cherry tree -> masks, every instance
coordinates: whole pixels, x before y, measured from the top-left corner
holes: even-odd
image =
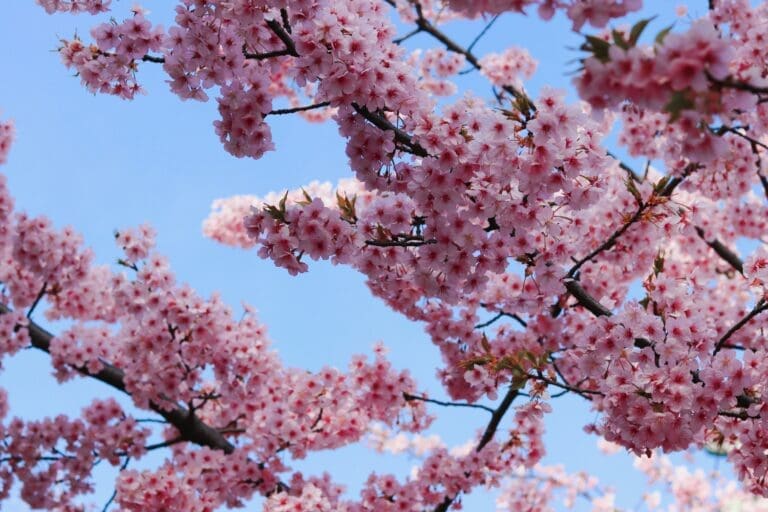
[[[46,12],[97,15],[90,34],[61,40],[60,58],[89,91],[131,99],[142,92],[142,69],[161,66],[170,88],[181,100],[217,101],[216,136],[233,157],[257,158],[275,149],[269,123],[274,116],[296,115],[310,122],[334,122],[345,142],[351,175],[335,185],[315,184],[262,197],[238,196],[215,201],[203,231],[216,241],[252,251],[293,275],[311,270],[311,260],[329,260],[362,273],[372,294],[404,317],[422,324],[443,358],[438,373],[445,394],[430,398],[405,368],[395,368],[380,345],[369,356],[354,356],[345,371],[329,366],[315,372],[284,365],[250,306],[244,314],[177,281],[167,261],[154,247],[154,230],[147,225],[117,231],[116,242],[123,252],[119,268],[98,265],[75,231],[19,210],[0,176],[0,354],[7,357],[30,346],[48,353],[57,379],[90,378],[131,397],[135,412],[108,398],[95,399],[81,414],[31,421],[9,416],[6,393],[0,394],[0,497],[7,498],[16,484],[29,506],[50,510],[83,510],[97,463],[119,468],[115,493],[103,509],[193,511],[239,508],[261,495],[264,511],[443,511],[460,508],[462,496],[479,487],[501,488],[499,510],[548,510],[557,494],[589,500],[595,510],[615,510],[612,494],[589,477],[542,465],[544,419],[563,393],[582,397],[598,415],[585,430],[638,456],[638,466],[652,482],[667,481],[676,510],[719,510],[729,503],[764,511],[768,487],[768,360],[763,336],[768,306],[768,254],[765,245],[768,184],[762,153],[768,148],[768,70],[763,51],[768,33],[768,4],[752,5],[746,0],[710,0],[702,18],[657,28],[652,19],[631,19],[641,0],[183,0],[174,2],[175,22],[166,29],[137,5],[125,19],[109,19],[110,0],[36,0]],[[533,98],[524,87],[537,65],[525,48],[510,47],[482,56],[450,36],[448,22],[475,19],[481,36],[499,16],[566,16],[583,40],[574,84],[581,101],[567,103],[564,92],[546,88]],[[420,463],[409,477],[371,472],[359,496],[350,496],[331,473],[306,477],[291,462],[365,440],[382,449],[413,450]],[[705,447],[726,455],[741,483],[722,492],[704,489],[702,475],[675,468],[659,454]],[[466,446],[452,448],[424,436],[440,406],[484,409],[490,416]],[[459,74],[480,73],[493,95],[467,91],[455,100]],[[616,159],[606,140],[615,129],[624,152],[648,162],[642,169]],[[161,450],[166,458],[153,469],[133,470],[129,463]],[[0,124],[0,163],[9,157],[14,126]],[[67,327],[49,333],[36,318],[42,314],[47,321],[66,320]],[[418,34],[432,45],[412,53],[406,43]],[[662,497],[649,491],[645,502],[656,508]]]

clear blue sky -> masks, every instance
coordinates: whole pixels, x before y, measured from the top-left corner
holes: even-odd
[[[256,306],[286,364],[315,369],[326,363],[344,367],[353,353],[368,352],[375,341],[384,340],[396,367],[408,367],[435,398],[443,396],[433,376],[439,357],[420,325],[410,323],[370,296],[359,273],[324,263],[311,264],[311,272],[294,278],[251,253],[222,247],[202,237],[200,226],[215,198],[246,193],[256,194],[296,187],[315,179],[332,181],[349,176],[342,142],[333,123],[313,125],[288,117],[270,119],[277,149],[260,160],[239,160],[224,152],[211,126],[217,114],[215,103],[182,102],[168,91],[159,65],[143,64],[139,76],[149,93],[131,102],[89,94],[61,63],[55,50],[59,37],[71,37],[76,31],[86,37],[95,20],[89,16],[48,16],[31,0],[7,1],[0,22],[0,115],[16,121],[17,141],[4,169],[18,206],[34,214],[48,214],[58,226],[71,225],[81,232],[101,262],[113,262],[118,255],[112,236],[114,229],[149,222],[157,228],[159,249],[168,256],[180,280],[187,281],[203,294],[219,291],[232,306],[244,301]],[[619,504],[634,506],[643,480],[631,470],[627,457],[602,458],[594,448],[596,439],[582,434],[581,426],[596,419],[581,400],[563,398],[556,400],[548,422],[548,462],[563,462],[569,470],[588,470],[625,493]],[[28,419],[76,411],[95,397],[114,396],[110,388],[80,379],[61,387],[51,378],[46,355],[29,351],[5,362],[0,384],[9,390],[12,412]],[[568,33],[569,23],[561,18],[547,25],[535,18],[509,15],[503,18],[477,47],[479,54],[513,45],[525,46],[540,62],[537,74],[526,86],[534,94],[544,83],[570,89],[568,72],[574,70],[580,38]],[[401,457],[380,458],[365,447],[353,447],[338,453],[313,454],[302,466],[310,473],[328,469],[354,491],[366,479],[368,468],[406,475],[413,462]],[[433,428],[450,443],[462,443],[488,420],[483,412],[436,410],[441,418]],[[671,23],[677,1],[648,1],[645,12],[631,16],[632,21],[658,13],[662,15],[649,30],[658,30]],[[480,491],[464,499],[465,510],[493,510],[492,495]],[[170,1],[145,1],[151,17],[169,26]],[[95,503],[103,503],[112,491],[110,473],[100,476]],[[480,26],[459,25],[449,28],[459,41],[469,42]],[[489,92],[485,83],[472,76],[464,80],[480,94]],[[115,2],[116,17],[122,18],[133,3],[125,0]],[[694,16],[706,9],[706,0],[697,0],[688,7]],[[410,41],[415,45],[433,43],[424,35]]]

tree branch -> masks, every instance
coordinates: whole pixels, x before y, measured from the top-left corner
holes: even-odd
[[[179,432],[181,438],[185,441],[223,451],[228,454],[233,452],[235,448],[223,435],[214,428],[208,425],[182,406],[176,405],[170,410],[165,410],[157,404],[152,402],[150,408],[174,426]],[[103,363],[103,369],[96,373],[90,373],[84,368],[76,368],[80,373],[102,382],[122,392],[130,395],[125,387],[123,370],[108,363]],[[32,346],[42,351],[50,354],[50,343],[54,336],[35,322],[30,321],[26,327],[29,333]],[[0,303],[0,314],[10,313],[12,311],[6,306]]]
[[[702,228],[696,226],[695,229],[699,237],[710,247],[714,250],[716,254],[741,274],[743,275],[743,263],[737,255],[726,246],[716,239],[710,241],[705,238],[705,234]]]
[[[394,125],[382,115],[372,113],[367,107],[358,105],[357,103],[353,103],[352,105],[356,112],[362,116],[372,124],[383,131],[392,131],[395,135],[395,141],[406,147],[408,151],[417,156],[424,157],[429,157],[428,152],[420,145],[412,140],[411,136]]]
[[[581,306],[593,313],[596,317],[605,316],[612,316],[611,311],[590,295],[585,291],[578,281],[571,279],[567,279],[564,284],[569,293],[575,298]]]
[[[492,416],[486,428],[479,441],[475,451],[480,452],[493,438],[502,419],[519,393],[518,388],[510,387],[499,406],[493,411]],[[452,497],[446,497],[434,510],[434,512],[446,512],[458,495],[458,493]]]
[[[283,115],[322,108],[330,106],[330,102],[327,101],[298,107],[283,109],[279,109],[273,110],[265,114],[264,117],[271,115]]]
[[[648,201],[640,202],[637,210],[630,218],[607,239],[595,249],[587,255],[576,262],[566,275],[568,278],[573,278],[578,270],[586,263],[590,261],[602,252],[612,247],[616,242],[632,225],[640,220],[645,212],[650,208],[658,204],[653,198],[654,196],[658,198],[668,198],[687,175],[699,166],[694,165],[689,165],[682,177],[673,177],[660,182],[656,185],[657,189]]]
[[[725,348],[725,345],[728,340],[732,336],[752,319],[764,311],[768,310],[768,304],[762,297],[755,305],[753,309],[729,329],[720,339],[717,343],[713,352],[713,356],[717,354],[721,349]]]
[[[440,30],[435,27],[423,14],[422,7],[418,1],[412,1],[417,15],[416,24],[419,29],[429,34],[445,45],[447,50],[464,56],[471,66],[477,70],[483,69],[477,57],[471,52],[471,48],[475,45],[477,41],[493,23],[495,19],[491,21],[484,31],[480,34],[468,49],[466,49],[457,43]],[[501,88],[510,94],[516,99],[530,108],[534,112],[536,109],[535,105],[525,93],[510,85],[505,85]]]
[[[419,247],[425,245],[436,244],[438,240],[432,239],[426,239],[416,238],[414,239],[378,240],[366,240],[364,245],[379,247]]]
[[[159,63],[163,63],[165,62],[165,58],[161,56],[153,56],[148,54],[143,56],[141,60],[145,62]]]
[[[485,410],[493,414],[495,411],[494,409],[484,405],[458,402],[448,402],[437,400],[415,395],[405,392],[403,392],[403,396],[406,401],[412,401],[417,400],[442,406],[474,408]]]

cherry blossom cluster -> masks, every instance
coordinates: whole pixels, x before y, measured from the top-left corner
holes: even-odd
[[[507,49],[501,54],[489,54],[483,57],[480,62],[482,67],[481,71],[483,75],[487,77],[492,84],[501,87],[511,85],[519,89],[523,89],[522,78],[530,79],[536,71],[537,63],[525,49],[512,47]]]
[[[655,452],[651,457],[635,457],[633,466],[646,476],[649,488],[643,493],[641,502],[649,511],[664,510],[673,510],[681,512],[713,512],[727,510],[740,510],[752,512],[762,512],[768,509],[768,500],[754,496],[743,490],[716,471],[706,473],[702,470],[690,471],[686,466],[673,464],[669,458]],[[556,506],[561,504],[569,510],[580,509],[580,504],[588,504],[593,511],[615,512],[627,510],[618,505],[615,491],[601,486],[596,478],[583,472],[568,473],[562,465],[550,466],[538,465],[529,471],[518,470],[502,485],[502,493],[497,500],[497,511],[502,512],[526,509],[547,511],[557,510]]]
[[[355,179],[336,188],[320,184],[264,197],[242,196],[217,201],[203,227],[208,236],[227,244],[251,248],[293,274],[310,270],[308,260],[327,259],[362,272],[372,293],[407,318],[421,322],[444,360],[437,373],[449,398],[469,403],[501,399],[491,415],[501,417],[524,392],[532,400],[516,408],[513,430],[503,440],[494,419],[462,452],[434,443],[411,478],[371,474],[358,501],[349,501],[330,477],[307,477],[288,468],[289,459],[361,440],[374,424],[419,433],[429,425],[424,395],[413,395],[414,380],[390,366],[379,347],[372,361],[354,356],[347,372],[329,368],[310,373],[282,367],[252,313],[239,322],[217,296],[206,300],[176,281],[165,260],[154,252],[148,229],[118,233],[129,275],[95,267],[72,231],[55,232],[47,221],[12,213],[12,200],[0,181],[0,280],[8,286],[2,301],[17,310],[2,323],[8,354],[28,343],[19,311],[46,299],[48,317],[76,320],[49,343],[58,377],[121,370],[121,383],[137,405],[169,417],[184,409],[225,439],[201,444],[188,436],[173,446],[174,457],[157,470],[122,473],[117,500],[125,509],[204,507],[239,503],[257,492],[268,497],[266,510],[445,510],[477,485],[493,485],[522,466],[529,468],[542,456],[542,417],[552,397],[567,392],[584,398],[599,415],[586,429],[639,455],[720,444],[750,492],[767,496],[768,369],[764,339],[768,258],[762,246],[746,255],[742,237],[762,245],[766,229],[768,94],[764,77],[767,4],[753,7],[747,0],[720,0],[690,26],[660,30],[652,47],[639,42],[649,20],[584,38],[587,55],[575,82],[583,101],[567,104],[564,93],[545,88],[532,99],[523,86],[536,64],[523,50],[509,49],[479,58],[439,30],[440,4],[359,0],[316,2],[182,0],[177,7],[175,23],[162,37],[137,10],[129,21],[95,30],[96,47],[68,41],[62,53],[87,83],[130,86],[138,60],[161,61],[176,95],[202,100],[214,89],[222,118],[214,125],[228,152],[256,158],[273,147],[266,119],[290,109],[272,109],[276,98],[309,100],[301,111],[335,117]],[[640,1],[451,0],[446,20],[537,8],[544,19],[563,9],[579,31],[586,23],[599,27],[640,7]],[[434,96],[454,91],[449,79],[465,63],[483,72],[498,92],[491,101],[470,93],[438,103]],[[553,470],[535,487],[513,484],[503,501],[513,507],[527,498],[544,508],[553,489],[565,486],[563,473]],[[447,48],[408,55],[399,43],[393,14]],[[649,163],[638,169],[609,155],[604,140],[619,123],[619,144]],[[678,501],[693,508],[711,498],[694,492],[690,474],[677,481]],[[615,497],[607,491],[593,501],[596,510],[613,510]],[[565,493],[571,497],[595,488],[583,477]],[[169,443],[180,434],[169,427],[162,436]]]
[[[22,497],[34,507],[71,507],[78,496],[91,492],[90,476],[96,461],[103,458],[118,467],[150,450],[174,445],[175,458],[157,471],[123,472],[118,483],[117,501],[128,511],[167,506],[174,510],[240,505],[255,493],[270,494],[282,485],[281,475],[292,475],[284,457],[303,458],[309,451],[336,448],[362,440],[373,422],[416,433],[432,422],[423,403],[406,401],[405,395],[419,392],[408,372],[395,370],[385,358],[385,348],[377,345],[373,361],[360,356],[353,357],[347,372],[328,367],[314,373],[284,367],[269,346],[265,329],[250,312],[238,321],[217,296],[204,300],[186,285],[177,283],[164,258],[153,251],[154,230],[147,226],[119,231],[114,238],[124,253],[120,261],[126,272],[117,273],[91,264],[90,251],[82,249],[80,238],[69,229],[57,231],[47,221],[16,213],[3,176],[0,186],[3,273],[4,290],[0,320],[3,356],[31,345],[49,352],[59,380],[81,375],[104,379],[128,393],[136,405],[172,419],[181,414],[180,403],[193,410],[182,412],[220,435],[228,449],[198,448],[184,433],[186,419],[159,432],[164,441],[147,445],[151,430],[139,427],[114,401],[96,402],[84,411],[82,421],[62,417],[27,423],[17,419],[0,426],[8,441],[2,450],[13,464],[2,476],[6,493],[15,478],[22,483]],[[43,298],[48,318],[68,319],[72,325],[44,341],[23,312],[32,311]]]
[[[8,236],[0,240],[7,243],[0,247],[0,253],[5,263],[0,271],[0,280],[7,285],[17,307],[27,307],[33,304],[38,295],[48,290],[54,293],[86,277],[93,254],[88,250],[81,250],[81,237],[70,228],[66,228],[60,232],[56,231],[46,217],[29,218],[26,214],[20,213],[12,217],[8,216],[4,220],[4,231],[10,235],[13,229],[15,236]],[[7,199],[6,204],[12,205],[11,201]]]
[[[412,60],[417,61],[420,56],[419,67],[420,80],[419,84],[422,89],[436,96],[449,96],[455,94],[458,89],[454,82],[447,80],[447,78],[460,72],[465,63],[465,56],[456,53],[452,53],[442,49],[430,49],[421,56],[419,51],[415,51],[412,56]]]
[[[75,69],[85,87],[92,91],[115,95],[127,99],[132,99],[136,94],[144,91],[135,79],[136,64],[150,51],[159,51],[164,40],[164,33],[161,26],[154,27],[145,19],[142,11],[137,10],[133,16],[120,24],[109,22],[97,26],[91,31],[96,45],[85,45],[80,39],[62,40],[62,46],[59,51],[64,65]]]
[[[6,163],[7,156],[14,137],[14,125],[10,122],[7,121],[0,123],[0,164]]]
[[[94,465],[102,459],[117,467],[126,455],[137,457],[142,455],[149,430],[139,426],[135,419],[127,416],[119,405],[112,399],[95,401],[83,410],[81,419],[71,419],[62,415],[37,421],[25,421],[19,418],[12,418],[0,428],[4,443],[0,454],[4,467],[0,474],[2,481],[2,496],[6,497],[15,481],[21,484],[21,497],[33,508],[53,510],[74,510],[73,499],[80,495],[92,492],[93,484],[91,477]]]
[[[97,14],[108,11],[112,0],[36,0],[37,3],[45,9],[48,14],[56,12],[69,12],[75,14],[82,12],[87,12],[91,14]]]
[[[557,9],[564,10],[573,23],[573,29],[578,32],[584,24],[588,23],[598,28],[603,27],[612,19],[622,17],[629,13],[640,9],[642,5],[642,0],[574,0],[570,1],[556,0],[484,0],[480,1],[462,0],[448,0],[448,6],[472,18],[484,14],[496,14],[508,11],[524,12],[527,7],[536,5],[539,16],[546,20],[551,19]]]
[[[636,46],[625,40],[623,45],[609,43],[598,38],[592,39],[592,55],[584,60],[584,69],[575,82],[581,96],[595,106],[613,107],[625,100],[658,110],[665,108],[681,110],[688,104],[695,104],[699,109],[716,111],[719,106],[710,104],[711,100],[704,94],[710,85],[707,75],[720,79],[727,77],[732,53],[729,43],[722,39],[711,21],[702,18],[693,23],[689,30],[683,33],[669,33],[656,47]]]

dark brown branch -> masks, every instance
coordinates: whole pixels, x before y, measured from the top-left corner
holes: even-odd
[[[718,414],[720,416],[734,418],[742,420],[753,419],[759,419],[761,415],[750,416],[745,409],[737,412],[727,411],[719,411]]]
[[[257,53],[243,52],[246,59],[259,60],[264,60],[277,57],[284,56],[293,56],[289,49],[282,49],[263,53]]]
[[[285,45],[286,49],[290,55],[297,57],[299,56],[295,44],[288,31],[278,22],[274,20],[267,21],[267,25],[277,36]]]
[[[641,218],[647,207],[647,203],[641,203],[631,218],[627,221],[604,241],[604,242],[588,254],[576,262],[571,268],[566,275],[569,278],[573,278],[578,270],[586,263],[590,261],[604,251],[609,249],[614,246],[617,240],[635,223]],[[566,282],[566,287],[568,286]]]
[[[751,144],[755,146],[758,146],[764,149],[768,149],[768,145],[746,134],[741,132],[736,128],[724,125],[718,128],[712,130],[714,134],[721,135],[727,133],[731,133],[740,137],[746,140]]]
[[[585,389],[570,385],[566,383],[561,383],[547,378],[540,371],[536,374],[529,374],[528,377],[545,383],[546,384],[565,390],[567,392],[572,392],[577,394],[588,400],[592,400],[591,394],[592,395],[604,396],[604,393],[594,390]]]
[[[214,428],[205,423],[192,413],[183,407],[175,405],[170,410],[166,410],[151,401],[150,408],[174,426],[179,432],[184,441],[230,453],[236,448],[228,441]],[[96,373],[90,373],[84,368],[76,368],[80,373],[100,381],[124,393],[129,394],[125,387],[123,370],[108,363],[103,363],[103,369]],[[46,353],[50,353],[50,345],[53,335],[31,320],[26,327],[29,333],[32,346]],[[12,312],[7,306],[0,304],[0,314]]]
[[[635,172],[634,169],[621,160],[613,153],[610,150],[605,153],[610,157],[617,161],[620,168],[625,171],[632,180],[639,183],[644,181],[642,177]]]
[[[508,410],[514,400],[518,395],[518,390],[511,386],[498,408],[494,410],[492,417],[487,426],[476,448],[475,452],[480,452],[493,438],[500,422],[503,417]],[[434,510],[434,512],[446,512],[458,495],[451,497],[446,497]]]
[[[422,30],[421,28],[417,27],[410,32],[400,37],[393,40],[393,43],[399,45],[410,38],[420,33]]]
[[[720,339],[717,343],[713,352],[713,356],[717,354],[725,345],[732,336],[752,319],[764,311],[768,310],[768,303],[766,303],[765,299],[760,299],[755,305],[753,309],[742,318],[727,331]]]
[[[183,436],[179,436],[172,439],[165,441],[147,445],[143,448],[147,451],[150,451],[163,448],[172,446],[186,441]]]
[[[403,239],[401,240],[366,240],[365,244],[369,246],[382,247],[419,247],[425,245],[436,244],[438,240],[430,239],[425,240],[421,239]]]
[[[281,10],[280,8],[281,19],[282,25],[286,31],[289,35],[292,31],[289,20],[289,17],[287,9],[283,8]]]
[[[729,77],[724,79],[717,79],[707,72],[706,74],[709,80],[714,84],[724,88],[732,89],[759,94],[768,94],[768,87],[760,87],[744,82],[736,81]]]
[[[698,235],[708,246],[714,250],[716,254],[733,268],[743,275],[743,263],[737,255],[726,246],[716,239],[710,241],[706,239],[703,229],[697,226],[695,229]]]
[[[416,24],[418,28],[432,36],[440,42],[445,45],[447,50],[464,56],[469,64],[474,68],[478,70],[482,68],[478,58],[468,49],[466,49],[454,41],[441,31],[434,26],[423,14],[422,7],[418,1],[414,1],[413,4],[417,15]],[[515,99],[519,100],[535,112],[535,106],[525,93],[510,85],[505,85],[501,88],[512,95]]]
[[[30,319],[34,311],[39,304],[42,299],[45,295],[47,290],[47,282],[42,284],[42,286],[32,304],[27,312],[26,317]]]
[[[115,489],[106,503],[102,509],[102,512],[107,512],[110,506],[116,498],[117,493],[117,489]],[[120,468],[121,472],[127,468],[130,462],[130,457],[126,457],[125,461],[123,463]]]
[[[395,135],[395,141],[405,147],[407,151],[417,156],[424,157],[429,156],[428,152],[421,146],[413,141],[411,137],[405,132],[394,125],[382,115],[370,112],[367,107],[353,103],[352,105],[356,112],[362,116],[372,124],[383,131],[392,131]]]
[[[467,48],[467,52],[471,52],[475,46],[488,31],[495,23],[499,18],[501,14],[496,14],[486,25],[482,30],[473,40]]]
[[[474,326],[475,329],[481,329],[487,327],[491,325],[503,317],[507,317],[512,319],[519,323],[523,327],[527,327],[527,323],[517,314],[511,314],[504,311],[499,311],[494,317],[487,321]]]
[[[299,55],[294,42],[290,35],[290,26],[285,27],[275,20],[267,20],[267,25],[283,43],[285,47],[284,49],[261,53],[252,53],[248,52],[243,47],[243,54],[247,59],[262,60],[283,56],[291,56],[298,57]],[[287,12],[284,18],[284,20],[287,20]]]
[[[478,324],[473,327],[476,329],[481,329],[487,327],[491,325],[500,319],[505,316],[507,316],[504,312],[500,312],[492,318],[485,322],[481,323]]]
[[[519,393],[519,390],[511,386],[510,388],[500,404],[495,410],[476,448],[475,452],[480,452],[493,438],[502,419]]]
[[[576,299],[580,305],[591,312],[596,316],[612,316],[611,311],[604,306],[585,291],[578,281],[567,279],[564,284],[569,293]]]
[[[479,441],[475,451],[480,452],[493,438],[502,419],[512,404],[516,397],[520,394],[518,388],[510,387],[499,406],[494,410],[491,418],[486,428]],[[458,495],[452,497],[448,496],[434,509],[434,512],[446,512]]]
[[[322,102],[303,106],[284,109],[279,109],[273,110],[269,112],[264,115],[265,117],[271,115],[283,115],[322,108],[330,106],[330,102],[326,101]]]
[[[147,54],[142,57],[142,61],[146,62],[159,63],[163,63],[165,62],[165,58],[161,56],[154,56]]]
[[[652,197],[650,200],[645,202],[640,202],[637,209],[633,215],[607,239],[601,244],[587,255],[576,262],[566,275],[568,278],[573,278],[578,270],[586,263],[590,261],[604,251],[610,249],[623,234],[634,224],[640,220],[645,212],[656,204]],[[682,181],[683,177],[673,177],[661,183],[659,190],[654,192],[654,196],[661,198],[668,198]],[[689,166],[684,176],[693,171],[697,166]]]
[[[473,408],[485,410],[491,413],[495,413],[494,409],[484,405],[458,402],[449,402],[437,400],[415,395],[403,391],[403,396],[406,401],[421,401],[447,407],[460,407]]]
[[[757,174],[763,188],[764,194],[768,199],[768,178],[759,171],[758,170]]]

